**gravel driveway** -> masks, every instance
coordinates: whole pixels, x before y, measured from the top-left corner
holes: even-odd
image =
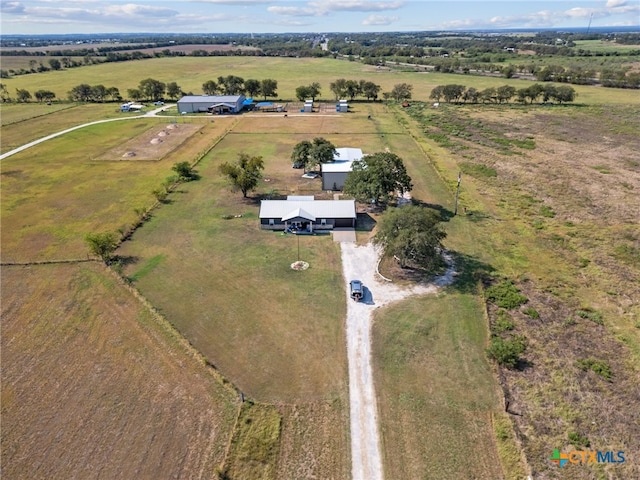
[[[411,289],[402,288],[381,279],[375,272],[379,256],[371,242],[365,246],[358,246],[354,243],[341,243],[341,252],[343,269],[346,285],[345,291],[348,297],[348,282],[352,279],[360,279],[365,286],[364,299],[357,303],[348,298],[346,323],[349,378],[351,442],[352,458],[352,480],[383,480],[383,473],[378,428],[378,416],[371,362],[371,328],[373,309],[380,307],[415,294],[433,293],[437,291],[437,285],[417,285]],[[451,283],[453,276],[453,269],[451,266],[443,276],[435,284],[442,285]]]

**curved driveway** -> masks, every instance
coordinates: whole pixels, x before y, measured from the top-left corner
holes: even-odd
[[[162,107],[148,112],[143,115],[139,115],[100,120],[95,121],[75,126],[53,134],[46,136],[23,145],[17,148],[0,155],[0,160],[4,159],[41,143],[73,131],[93,125],[110,122],[140,118],[155,116],[159,112],[168,107],[164,106]]]

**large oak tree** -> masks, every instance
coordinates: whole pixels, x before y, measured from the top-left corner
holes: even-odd
[[[344,187],[344,192],[354,197],[361,202],[387,203],[397,195],[401,195],[412,190],[411,179],[401,158],[391,152],[379,152],[371,155],[366,155],[360,160],[353,162],[352,170],[347,176]]]

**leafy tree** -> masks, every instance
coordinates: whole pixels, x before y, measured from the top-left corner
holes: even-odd
[[[495,87],[490,87],[488,88],[483,90],[479,92],[479,99],[484,103],[496,103],[497,101],[497,91]]]
[[[107,95],[107,90],[105,86],[103,85],[97,85],[91,87],[91,100],[99,102],[103,101]]]
[[[292,165],[301,165],[306,170],[312,146],[311,142],[307,140],[304,140],[295,145],[291,155]]]
[[[206,95],[214,95],[219,91],[219,87],[217,83],[213,80],[209,80],[203,84],[202,87],[203,93]]]
[[[127,91],[128,97],[132,99],[130,100],[136,101],[140,100],[143,96],[142,92],[138,89],[128,89]]]
[[[220,87],[223,91],[225,95],[238,95],[242,94],[245,90],[244,85],[244,78],[233,75],[229,75],[225,77],[222,76],[218,77],[218,83]]]
[[[189,181],[197,179],[197,174],[191,165],[186,161],[182,162],[178,162],[173,165],[172,170],[176,172],[178,176],[181,181]]]
[[[465,102],[478,103],[479,93],[477,89],[473,87],[469,87],[464,93],[462,98]]]
[[[334,93],[336,101],[346,96],[347,92],[346,84],[347,80],[343,78],[341,78],[330,84],[330,90]]]
[[[28,90],[24,89],[16,89],[16,94],[18,103],[19,102],[28,102],[32,97],[31,93]]]
[[[249,79],[244,82],[245,89],[247,93],[250,97],[254,97],[258,95],[260,93],[261,89],[261,84],[259,80],[253,79]]]
[[[344,186],[344,192],[351,195],[362,202],[386,203],[399,192],[401,194],[412,189],[412,183],[401,158],[391,152],[379,152],[374,154],[364,156],[361,160],[353,162],[352,170],[347,177]]]
[[[111,260],[113,252],[116,250],[118,243],[115,234],[109,232],[104,233],[90,233],[85,236],[85,241],[87,244],[91,253],[101,258],[103,261],[108,262]]]
[[[117,101],[121,100],[122,98],[120,94],[119,89],[116,87],[111,87],[107,89],[107,94],[112,100]]]
[[[82,102],[86,102],[91,100],[92,96],[92,87],[88,84],[81,84],[74,87],[69,91],[68,96],[69,100],[73,101]]]
[[[380,85],[378,85],[370,81],[360,80],[360,93],[368,100],[373,100],[375,101],[378,97],[379,93],[381,89]]]
[[[0,98],[3,103],[12,101],[11,100],[10,95],[7,89],[5,84],[0,83]]]
[[[143,97],[149,100],[158,100],[162,99],[165,93],[166,88],[166,84],[160,81],[150,78],[142,80],[139,84],[139,91],[142,93]]]
[[[182,95],[182,90],[180,86],[175,82],[169,82],[166,86],[166,92],[167,96],[171,99],[175,99],[178,97]]]
[[[557,87],[556,88],[555,95],[555,99],[558,103],[569,102],[573,102],[577,94],[574,89],[570,86],[566,85],[562,85]]]
[[[360,94],[361,93],[360,84],[357,82],[353,80],[347,80],[345,83],[345,92],[348,97],[350,100],[354,100],[356,96]]]
[[[296,88],[296,98],[300,101],[304,101],[309,98],[311,97],[311,90],[309,86],[300,86]]]
[[[413,86],[409,84],[405,83],[395,84],[391,92],[391,96],[395,101],[399,102],[409,100],[412,98],[412,94]]]
[[[53,58],[49,60],[49,65],[50,65],[52,70],[60,70],[61,68],[61,62],[57,59]]]
[[[307,167],[312,168],[319,164],[333,162],[337,153],[335,146],[329,141],[321,137],[315,137],[313,140],[309,154],[309,158],[307,162]]]
[[[309,85],[309,94],[310,98],[314,101],[320,96],[321,91],[321,87],[319,83],[318,82],[314,82]]]
[[[498,87],[496,91],[496,96],[499,103],[507,102],[514,97],[516,92],[516,88],[512,86],[508,85],[503,85],[505,86]]]
[[[275,97],[277,94],[277,81],[273,79],[263,79],[260,84],[260,89],[263,96],[265,100],[269,97]]]
[[[434,87],[431,92],[429,98],[436,101],[436,102],[440,102],[440,101],[444,95],[444,88],[443,84],[438,86]]]
[[[56,98],[55,97],[55,93],[51,91],[47,90],[39,90],[34,93],[35,98],[39,102],[47,101],[51,101]]]
[[[248,192],[254,190],[262,176],[260,171],[264,169],[263,157],[259,156],[252,157],[245,153],[241,153],[236,164],[231,164],[227,162],[223,163],[219,168],[220,172],[228,178],[234,191],[241,191],[245,199]]]
[[[380,219],[377,232],[373,239],[374,243],[381,246],[385,255],[394,256],[403,268],[410,266],[428,271],[432,271],[441,267],[444,262],[441,254],[442,246],[441,242],[446,237],[446,233],[439,227],[442,219],[435,210],[415,205],[409,205],[387,210]]]
[[[465,90],[465,86],[456,84],[448,84],[450,85],[445,85],[443,89],[443,93],[444,99],[447,103],[456,102],[463,96]]]

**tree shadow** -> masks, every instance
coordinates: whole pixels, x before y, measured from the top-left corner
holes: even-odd
[[[138,263],[139,259],[139,257],[130,255],[114,255],[112,258],[112,263],[117,263],[121,265],[122,266],[126,266]]]
[[[356,224],[356,230],[359,231],[368,231],[368,232],[372,231],[376,224],[376,220],[370,215],[365,212],[363,213],[357,213]]]
[[[423,207],[432,209],[436,211],[440,214],[442,221],[447,222],[455,216],[454,212],[443,206],[438,204],[433,204],[426,202],[413,198],[411,204]]]
[[[494,267],[472,256],[459,252],[450,251],[449,254],[451,256],[456,274],[454,282],[447,288],[463,293],[477,293],[479,284],[487,285],[492,277],[495,273]]]

